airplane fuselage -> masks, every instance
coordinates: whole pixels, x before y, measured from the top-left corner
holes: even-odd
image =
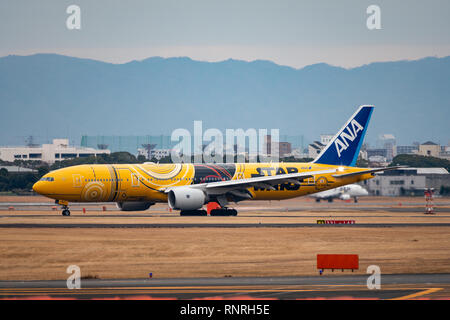
[[[72,202],[117,202],[134,201],[167,202],[168,197],[164,190],[173,187],[207,184],[216,182],[285,174],[334,169],[338,172],[350,173],[364,170],[363,168],[309,163],[248,163],[226,164],[161,164],[147,163],[145,164],[103,164],[81,165],[55,170],[45,175],[34,187],[35,191],[50,198]],[[315,193],[348,184],[372,178],[373,174],[364,174],[346,177],[335,178],[332,173],[324,173],[308,178],[296,183],[288,182],[268,187],[263,184],[249,188],[252,200],[279,200],[292,198]]]

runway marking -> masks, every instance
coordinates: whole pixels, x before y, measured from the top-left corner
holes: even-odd
[[[420,296],[421,296],[433,293],[444,289],[442,288],[430,288],[426,290],[425,290],[412,294],[395,298],[389,300],[406,300],[416,298]]]

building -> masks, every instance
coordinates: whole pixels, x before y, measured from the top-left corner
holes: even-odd
[[[147,160],[155,159],[159,160],[165,157],[167,157],[171,155],[171,149],[151,149],[150,152],[150,158],[149,156],[149,152],[147,149],[143,148],[139,148],[138,151],[138,156],[140,155],[144,156]]]
[[[321,144],[326,145],[331,141],[334,136],[335,135],[329,134],[321,134],[320,136],[320,140]]]
[[[379,196],[389,196],[418,195],[423,196],[423,193],[426,188],[434,188],[438,193],[442,186],[450,187],[450,175],[445,168],[404,168],[402,169],[392,170],[376,176],[372,179],[366,180],[360,183],[362,185],[369,191],[369,194]]]
[[[440,145],[430,141],[428,141],[424,143],[419,145],[418,155],[428,156],[439,157],[441,152],[441,148]]]
[[[387,156],[388,152],[387,149],[383,148],[376,148],[374,149],[367,149],[367,156],[369,160],[373,157],[377,156],[382,157],[386,159],[388,158]]]
[[[100,154],[110,154],[110,150],[100,150],[92,148],[88,148],[69,146],[69,139],[53,139],[53,144],[44,144],[41,146],[35,145],[31,146],[11,147],[0,147],[0,159],[4,161],[12,162],[16,160],[35,161],[42,161],[51,164],[57,161],[81,157],[96,156]]]
[[[448,146],[441,146],[441,151],[439,157],[450,161],[450,147]]]
[[[132,154],[137,154],[140,147],[141,149],[143,144],[154,144],[156,149],[173,149],[179,142],[178,140],[174,141],[171,140],[171,135],[153,135],[131,136],[105,136],[101,135],[93,136],[84,135],[81,139],[81,146],[84,147],[96,148],[101,149],[100,146],[108,146],[108,149],[112,152],[126,151]],[[299,148],[304,149],[305,140],[303,135],[280,135],[278,140],[290,143],[292,148]],[[193,135],[192,137],[191,146],[194,145]]]
[[[314,142],[308,145],[308,157],[311,158],[315,159],[326,145],[322,144],[320,141],[314,141]]]
[[[278,153],[280,158],[291,155],[292,150],[292,146],[290,142],[284,142],[286,141],[280,142],[272,141],[272,139],[271,135],[266,135],[264,139],[264,142],[266,147],[267,155],[272,155],[272,151],[276,152],[277,148],[278,149]],[[271,150],[273,146],[274,150]]]
[[[280,142],[279,145],[279,152],[280,158],[285,157],[289,155],[291,155],[292,151],[291,143],[287,142]]]
[[[396,139],[394,135],[390,134],[383,134],[379,136],[378,141],[382,148],[386,150],[386,157],[387,161],[390,161],[395,157],[396,153]]]
[[[4,169],[4,170],[8,171],[9,174],[13,174],[30,173],[37,173],[38,171],[34,169],[27,168],[16,166],[0,166],[0,170]]]
[[[396,153],[397,155],[404,154],[417,154],[418,152],[418,146],[413,145],[411,146],[396,146]]]

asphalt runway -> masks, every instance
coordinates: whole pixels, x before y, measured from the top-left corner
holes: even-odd
[[[0,224],[0,228],[101,228],[142,228],[146,229],[155,228],[303,228],[307,227],[322,228],[372,228],[415,227],[450,227],[450,223],[372,223],[338,224],[326,224],[304,223],[220,223],[159,223],[155,224],[141,223],[137,224],[107,223],[103,224],[97,223],[64,223],[58,224],[38,223],[9,223],[7,224]]]
[[[306,205],[299,206],[273,207],[250,208],[242,207],[236,207],[236,208],[240,214],[253,211],[264,212],[271,212],[275,211],[282,212],[324,212],[356,212],[360,211],[369,212],[379,212],[379,211],[395,213],[409,212],[414,213],[424,213],[424,206],[402,206],[391,204],[381,204],[378,206],[360,206],[357,204],[348,204],[346,207],[341,204],[335,206],[328,204]],[[38,210],[51,211],[61,211],[57,205],[51,204],[29,203],[0,203],[0,211],[13,211],[9,208],[12,207],[18,211],[34,211]],[[77,204],[75,203],[70,205],[70,211],[81,211],[85,208],[90,211],[104,211],[101,204],[95,204],[91,203],[87,204]],[[161,209],[153,208],[149,208],[144,215],[164,214]],[[436,213],[450,213],[450,207],[435,206]],[[109,204],[105,205],[107,211],[117,211],[116,207]],[[52,209],[56,206],[57,210]],[[173,212],[171,215],[175,215]]]
[[[335,275],[330,271],[326,270],[323,276],[293,277],[256,277],[234,278],[230,277],[220,278],[122,279],[115,280],[81,279],[81,289],[68,289],[66,281],[0,281],[0,298],[34,298],[41,297],[86,299],[111,298],[151,298],[162,299],[166,298],[177,299],[217,298],[230,299],[258,299],[267,298],[284,300],[320,298],[331,299],[337,298],[382,299],[404,300],[411,299],[450,299],[450,274],[415,274],[381,275],[381,289],[368,289],[367,284],[368,275]]]

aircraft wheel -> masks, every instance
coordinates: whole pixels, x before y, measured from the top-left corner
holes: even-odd
[[[62,211],[62,215],[65,216],[70,216],[70,211],[67,209],[65,209]]]
[[[180,216],[206,216],[207,214],[208,213],[204,210],[183,210],[181,211],[180,212]]]
[[[237,210],[233,209],[223,208],[219,209],[215,209],[211,210],[210,215],[213,216],[237,216]]]

